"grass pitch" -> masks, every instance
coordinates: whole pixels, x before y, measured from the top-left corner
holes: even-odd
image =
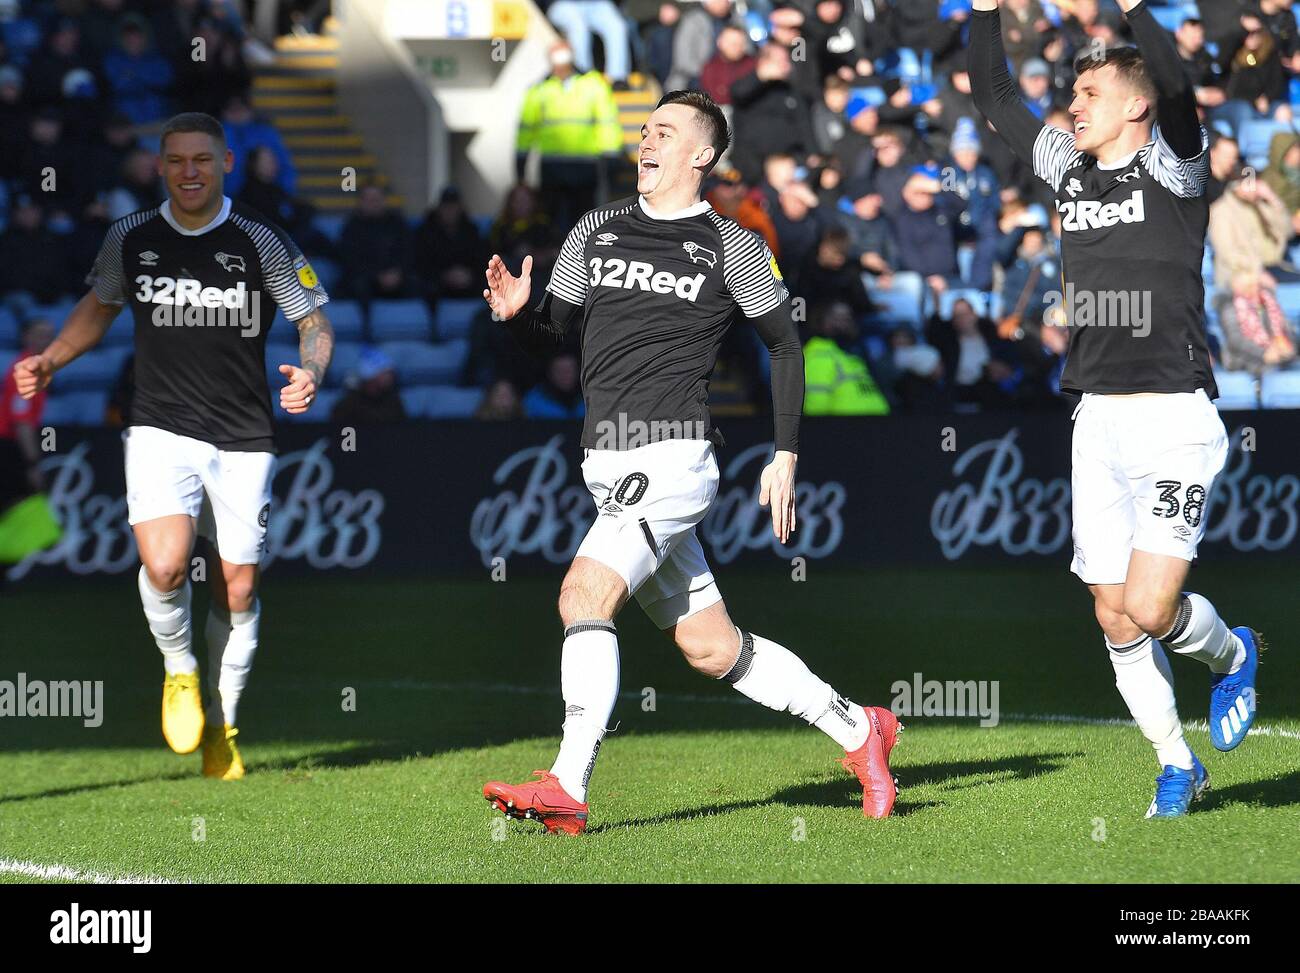
[[[0,730],[0,881],[27,881],[60,865],[88,877],[230,882],[860,881],[1218,882],[1228,852],[1237,881],[1300,881],[1300,671],[1289,645],[1297,576],[1263,564],[1197,567],[1190,584],[1222,608],[1231,624],[1251,623],[1271,639],[1260,680],[1261,732],[1229,755],[1214,751],[1203,728],[1188,737],[1212,775],[1212,791],[1193,815],[1180,821],[1144,822],[1157,767],[1137,729],[1103,722],[1124,715],[1085,590],[1062,570],[960,568],[854,573],[812,569],[808,581],[722,572],[723,592],[738,623],[793,647],[823,677],[858,701],[888,705],[894,680],[997,680],[1002,722],[982,729],[977,721],[910,717],[893,761],[903,786],[893,820],[864,821],[835,746],[817,732],[693,673],[633,605],[620,619],[624,693],[592,781],[590,831],[580,838],[544,835],[536,824],[504,821],[478,794],[487,778],[523,779],[552,760],[561,718],[554,577],[491,581],[265,578],[261,648],[241,709],[241,744],[250,776],[234,785],[201,779],[198,758],[168,752],[157,726],[162,669],[139,610],[132,579],[13,586],[0,596],[3,678],[104,680],[105,722],[93,730],[72,719],[4,718]],[[1184,721],[1204,720],[1209,680],[1202,666],[1174,658]],[[198,630],[207,598],[197,594]]]

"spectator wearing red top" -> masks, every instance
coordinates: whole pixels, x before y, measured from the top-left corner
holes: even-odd
[[[717,50],[701,71],[698,86],[712,97],[717,104],[726,106],[731,104],[730,88],[732,84],[754,70],[755,58],[749,51],[748,39],[743,29],[735,25],[724,27],[717,39]]]
[[[15,502],[41,489],[39,431],[46,395],[43,389],[27,401],[18,395],[13,365],[24,358],[42,353],[54,338],[55,330],[51,322],[42,318],[33,318],[26,323],[22,332],[23,350],[5,369],[0,390],[0,512]]]

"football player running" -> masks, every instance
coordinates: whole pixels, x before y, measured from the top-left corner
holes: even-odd
[[[1083,396],[1074,416],[1072,459],[1074,571],[1090,588],[1121,696],[1155,753],[1160,769],[1147,817],[1181,817],[1209,786],[1209,775],[1184,739],[1165,648],[1210,668],[1209,730],[1214,747],[1227,752],[1242,742],[1255,719],[1258,654],[1264,647],[1258,633],[1245,626],[1229,629],[1206,597],[1183,590],[1203,532],[1206,501],[1228,453],[1228,436],[1212,401],[1217,395],[1205,334],[1201,270],[1207,221],[1208,135],[1199,123],[1194,91],[1184,73],[1174,43],[1141,0],[1120,0],[1138,47],[1081,51],[1070,111],[1075,125],[1072,133],[1045,126],[1024,106],[1006,65],[997,0],[974,0],[969,46],[971,82],[977,106],[1019,157],[1053,188],[1061,217],[1064,296],[1072,334],[1061,388]],[[1122,320],[1103,320],[1084,313],[1117,292],[1134,299]]]
[[[517,278],[495,254],[487,267],[484,299],[524,345],[543,354],[580,328],[585,416],[583,476],[599,510],[563,581],[557,605],[564,630],[560,672],[565,714],[560,752],[550,769],[524,785],[488,782],[483,795],[508,816],[538,820],[550,831],[578,833],[587,828],[587,785],[619,691],[619,654],[615,618],[631,596],[679,648],[691,666],[767,707],[791,713],[827,733],[847,752],[842,764],[863,784],[863,814],[876,819],[890,814],[897,790],[887,762],[900,726],[888,709],[851,704],[781,644],[736,627],[723,601],[695,531],[718,493],[717,436],[707,409],[708,382],[718,350],[737,310],[755,327],[771,353],[776,455],[761,473],[759,503],[770,504],[773,534],[784,544],[795,527],[795,474],[803,393],[802,353],[786,290],[774,258],[761,239],[702,201],[702,183],[731,140],[722,111],[704,93],[679,91],[665,95],[642,129],[636,195],[587,212],[566,238],[542,300],[530,310],[532,257],[525,257]]]

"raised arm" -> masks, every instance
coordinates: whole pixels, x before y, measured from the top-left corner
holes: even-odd
[[[1165,141],[1181,159],[1191,159],[1201,154],[1204,148],[1194,89],[1183,69],[1173,38],[1156,20],[1144,0],[1119,0],[1157,92],[1156,120]]]
[[[1000,14],[997,0],[974,0],[969,39],[969,72],[975,105],[1022,161],[1032,165],[1035,145],[1044,124],[1024,106],[1019,87],[1009,72],[1002,38]]]
[[[535,307],[530,308],[532,256],[524,256],[519,277],[512,275],[499,255],[493,254],[485,273],[487,286],[482,293],[497,319],[505,324],[521,347],[536,357],[546,357],[563,345],[572,329],[581,318],[582,305],[557,296],[552,290],[547,290]]]

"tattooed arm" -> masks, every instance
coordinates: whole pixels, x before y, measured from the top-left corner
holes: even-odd
[[[278,371],[287,378],[288,384],[281,389],[280,398],[281,407],[291,414],[300,414],[307,411],[314,399],[331,359],[334,345],[334,334],[331,325],[322,310],[317,309],[295,322],[300,334],[300,351],[301,367],[282,363]]]

